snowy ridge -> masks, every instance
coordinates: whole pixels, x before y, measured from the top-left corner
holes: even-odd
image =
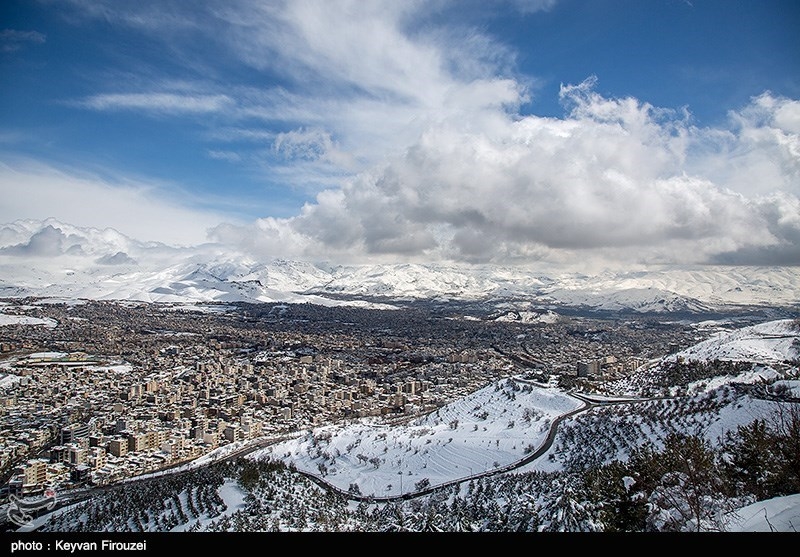
[[[800,326],[796,320],[784,319],[755,325],[725,333],[720,333],[709,339],[671,356],[688,360],[700,360],[705,361],[717,359],[722,360],[766,363],[779,362],[800,358]]]
[[[250,255],[233,252],[224,245],[206,244],[189,247],[172,247],[161,244],[138,242],[112,230],[82,229],[50,219],[43,221],[22,221],[0,226],[0,297],[22,297],[29,296],[157,302],[306,302],[332,305],[359,298],[362,304],[376,300],[445,299],[472,301],[522,299],[556,310],[561,306],[578,306],[610,311],[661,312],[703,312],[730,305],[797,306],[800,301],[800,268],[788,267],[762,268],[739,267],[655,268],[642,271],[608,271],[590,274],[554,269],[517,266],[461,265],[443,263],[338,265],[322,262],[297,261],[275,258],[255,259]]]
[[[401,264],[397,265],[340,266],[335,269],[329,282],[312,290],[322,293],[334,293],[401,298],[426,298],[444,296],[466,299],[479,299],[502,288],[505,281],[489,274],[472,274],[465,268],[441,265]],[[536,279],[523,282],[529,289],[539,287],[542,283]]]
[[[454,402],[408,425],[388,427],[367,421],[345,426],[328,426],[317,429],[300,438],[284,442],[254,454],[253,458],[275,458],[294,464],[298,469],[322,477],[326,482],[347,491],[353,483],[363,495],[371,494],[377,497],[397,495],[419,490],[421,485],[436,486],[452,480],[478,474],[517,462],[541,446],[546,437],[553,419],[584,406],[581,401],[555,389],[545,389],[519,381],[502,380]]]
[[[631,310],[641,313],[652,312],[704,312],[712,309],[711,305],[690,297],[677,294],[670,291],[652,287],[640,288],[632,288],[589,290],[571,290],[559,288],[549,291],[549,295],[562,304],[573,306],[588,306],[597,309],[612,311]],[[628,280],[623,280],[620,284],[625,285]]]
[[[540,312],[520,310],[516,311],[512,310],[496,318],[495,321],[505,322],[534,323],[555,323],[560,319],[559,315],[555,312],[548,310],[544,312]]]

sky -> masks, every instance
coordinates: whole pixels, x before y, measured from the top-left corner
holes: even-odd
[[[115,230],[137,240],[187,247],[210,243],[256,258],[326,259],[345,263],[429,261],[610,266],[651,265],[800,265],[800,70],[800,8],[795,1],[657,0],[592,0],[224,1],[5,0],[0,13],[0,224],[51,218],[80,227]]]

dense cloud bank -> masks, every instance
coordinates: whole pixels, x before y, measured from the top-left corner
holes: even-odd
[[[732,107],[726,121],[699,126],[689,108],[658,107],[643,99],[599,93],[602,76],[560,85],[560,115],[538,116],[539,78],[520,72],[516,50],[471,20],[449,17],[461,8],[454,2],[258,2],[238,0],[223,4],[200,2],[188,13],[179,2],[72,3],[76,20],[109,23],[153,39],[205,77],[177,79],[170,74],[111,83],[86,96],[64,100],[65,105],[89,115],[131,113],[159,122],[171,119],[202,127],[208,159],[247,168],[275,189],[303,191],[306,202],[290,211],[268,211],[237,221],[217,209],[233,207],[221,186],[217,197],[187,194],[173,183],[145,185],[142,180],[112,181],[40,166],[0,165],[0,189],[10,198],[0,222],[51,216],[81,225],[112,214],[125,235],[150,240],[158,233],[168,243],[206,240],[257,259],[280,257],[356,262],[438,261],[497,263],[605,265],[658,264],[794,265],[800,263],[800,102],[765,90],[744,106]],[[11,250],[20,255],[45,255],[61,240],[50,230],[34,242]],[[546,13],[557,5],[554,0],[507,2],[522,14]],[[198,47],[208,53],[227,62],[224,68],[197,57]],[[242,74],[259,77],[258,82],[236,79]]]
[[[728,129],[697,128],[687,112],[662,110],[632,98],[610,99],[595,93],[593,78],[578,85],[562,87],[561,99],[568,112],[564,118],[520,116],[496,110],[493,125],[477,132],[455,123],[431,127],[406,152],[354,177],[342,187],[321,192],[298,216],[286,219],[266,218],[246,227],[223,225],[211,232],[214,240],[242,247],[256,255],[289,249],[294,255],[357,254],[365,258],[397,257],[495,262],[532,261],[569,262],[595,258],[650,263],[798,264],[800,256],[800,103],[765,93],[739,112],[731,112]]]

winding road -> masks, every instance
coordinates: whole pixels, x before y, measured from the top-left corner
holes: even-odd
[[[355,501],[372,503],[409,500],[427,495],[444,488],[480,478],[488,477],[509,472],[527,465],[542,457],[552,447],[560,424],[565,420],[599,405],[605,405],[641,402],[649,399],[634,398],[624,399],[598,400],[576,392],[569,392],[568,394],[583,403],[580,407],[554,418],[551,423],[546,437],[538,448],[520,460],[495,468],[434,485],[418,490],[388,496],[366,495],[342,489],[328,482],[318,475],[300,470],[296,471],[327,490],[331,490],[350,500]],[[247,444],[236,450],[213,459],[203,466],[242,457],[280,442],[296,437],[299,433],[295,432],[290,434],[259,439]],[[93,497],[100,493],[119,487],[121,483],[116,483],[106,486],[94,487],[83,490],[78,490],[64,494],[51,512]],[[161,475],[187,472],[196,468],[185,468],[186,462],[171,466],[172,472],[169,468],[124,481],[127,485],[152,481]],[[529,382],[525,380],[517,378],[518,381]],[[28,527],[27,531],[36,530]]]

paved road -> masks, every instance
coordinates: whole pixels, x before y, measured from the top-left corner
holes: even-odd
[[[314,474],[301,471],[297,471],[327,489],[333,490],[354,501],[375,502],[382,502],[408,500],[426,495],[443,488],[479,478],[488,477],[518,469],[538,459],[550,449],[554,441],[559,424],[564,420],[585,411],[599,403],[580,396],[571,395],[583,402],[581,407],[557,417],[552,421],[546,439],[539,448],[520,460],[503,466],[429,487],[422,490],[404,493],[400,495],[382,496],[356,494],[339,488],[327,482],[321,477]]]

